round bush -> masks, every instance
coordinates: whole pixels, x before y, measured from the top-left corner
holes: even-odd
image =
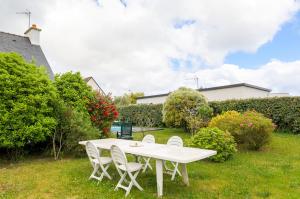
[[[242,142],[240,137],[241,135],[241,130],[240,125],[242,121],[242,114],[236,111],[229,111],[225,112],[212,118],[208,126],[211,127],[216,127],[224,131],[228,131],[235,139],[235,140],[237,143],[241,143]]]
[[[189,146],[198,148],[216,150],[217,152],[218,153],[214,156],[210,157],[211,160],[217,162],[223,162],[227,160],[237,151],[236,148],[236,144],[233,137],[228,132],[220,130],[221,129],[206,127],[208,128],[203,128],[198,131],[189,141]]]
[[[270,141],[271,134],[274,130],[275,126],[270,119],[266,118],[261,114],[255,111],[248,111],[242,114],[235,111],[228,111],[224,113],[213,118],[209,124],[209,127],[216,127],[224,131],[228,131],[235,139],[237,143],[242,145],[251,150],[257,150],[259,149]]]
[[[163,106],[163,121],[167,126],[172,127],[183,127],[187,131],[188,122],[188,118],[192,117],[196,117],[200,120],[204,120],[207,115],[208,110],[211,110],[204,96],[199,92],[195,90],[187,88],[179,88],[179,89],[170,94],[167,98]]]
[[[271,135],[275,128],[275,126],[272,122],[272,120],[265,117],[262,114],[255,111],[248,111],[243,114],[241,124],[240,122],[240,127],[241,131],[240,138],[242,142],[248,149],[255,150],[259,150],[259,149],[270,141]]]

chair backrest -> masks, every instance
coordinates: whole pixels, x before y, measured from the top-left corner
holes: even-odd
[[[132,123],[125,123],[125,122],[121,124],[121,136],[125,136],[123,135],[128,136],[132,136]]]
[[[86,152],[88,156],[91,163],[94,164],[92,163],[94,159],[97,159],[100,164],[100,152],[97,148],[93,143],[88,141],[86,144]]]
[[[174,146],[183,147],[183,140],[178,136],[173,136],[169,138],[167,142],[167,146],[168,145]]]
[[[147,135],[143,138],[142,142],[149,143],[155,143],[155,137],[152,135],[149,134]]]
[[[127,168],[127,159],[125,154],[118,146],[114,145],[112,145],[111,148],[111,156],[115,165],[117,166],[121,165],[125,165]]]

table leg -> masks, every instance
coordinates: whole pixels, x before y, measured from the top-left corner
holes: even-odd
[[[157,187],[157,191],[158,197],[161,197],[163,194],[163,161],[161,160],[156,159],[156,173]]]
[[[183,178],[184,185],[185,183],[188,187],[189,185],[188,172],[187,171],[186,164],[181,164],[182,180]]]

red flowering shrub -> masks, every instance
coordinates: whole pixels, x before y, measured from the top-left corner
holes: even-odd
[[[105,96],[98,93],[97,93],[95,97],[88,103],[88,110],[90,117],[91,120],[94,125],[102,131],[102,136],[106,136],[107,137],[109,133],[111,125],[112,125],[113,121],[117,119],[119,114],[114,104],[110,95]]]

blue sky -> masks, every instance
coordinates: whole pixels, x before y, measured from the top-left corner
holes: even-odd
[[[300,60],[300,12],[298,12],[293,19],[282,26],[280,31],[278,31],[272,41],[270,41],[259,48],[255,53],[237,52],[229,55],[225,58],[224,63],[230,64],[234,64],[244,68],[256,68],[269,62],[270,60],[275,59],[282,61],[287,62],[298,60]]]

